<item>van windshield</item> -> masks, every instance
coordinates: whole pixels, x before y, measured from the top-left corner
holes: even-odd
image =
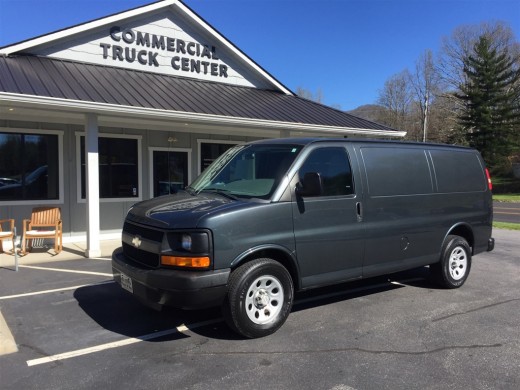
[[[232,198],[252,198],[269,199],[276,189],[303,146],[286,144],[276,145],[253,145],[239,145],[228,150],[210,165],[192,184],[188,189],[196,193],[207,191],[213,191]]]

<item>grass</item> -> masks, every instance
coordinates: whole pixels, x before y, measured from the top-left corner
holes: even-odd
[[[520,203],[520,193],[513,193],[511,194],[495,194],[493,195],[493,199],[494,201],[503,202],[516,203]]]
[[[493,224],[493,228],[503,229],[512,230],[520,230],[520,223],[514,223],[502,222],[498,222],[494,221]]]

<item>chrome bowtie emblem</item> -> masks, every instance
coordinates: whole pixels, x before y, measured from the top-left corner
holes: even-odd
[[[132,244],[137,248],[139,248],[142,242],[140,238],[138,237],[140,236],[135,236],[132,240]]]

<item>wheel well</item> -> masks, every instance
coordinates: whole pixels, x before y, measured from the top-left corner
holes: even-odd
[[[472,229],[469,226],[461,224],[454,227],[448,234],[449,235],[456,235],[461,237],[465,239],[468,243],[471,248],[471,249],[473,253],[474,243],[474,237]]]
[[[299,290],[300,286],[297,268],[291,256],[284,252],[280,250],[274,249],[263,249],[248,255],[232,268],[233,271],[238,267],[246,263],[256,259],[263,258],[269,258],[278,262],[284,266],[288,271],[292,279],[295,290]]]

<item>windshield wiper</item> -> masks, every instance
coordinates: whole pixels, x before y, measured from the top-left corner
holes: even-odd
[[[187,186],[186,188],[185,186],[185,191],[189,193],[192,196],[196,196],[197,194],[196,190],[192,187],[191,186]]]
[[[237,200],[238,198],[230,193],[230,191],[228,190],[223,189],[219,188],[205,188],[200,191],[201,192],[207,192],[216,193],[225,197],[232,200]]]

